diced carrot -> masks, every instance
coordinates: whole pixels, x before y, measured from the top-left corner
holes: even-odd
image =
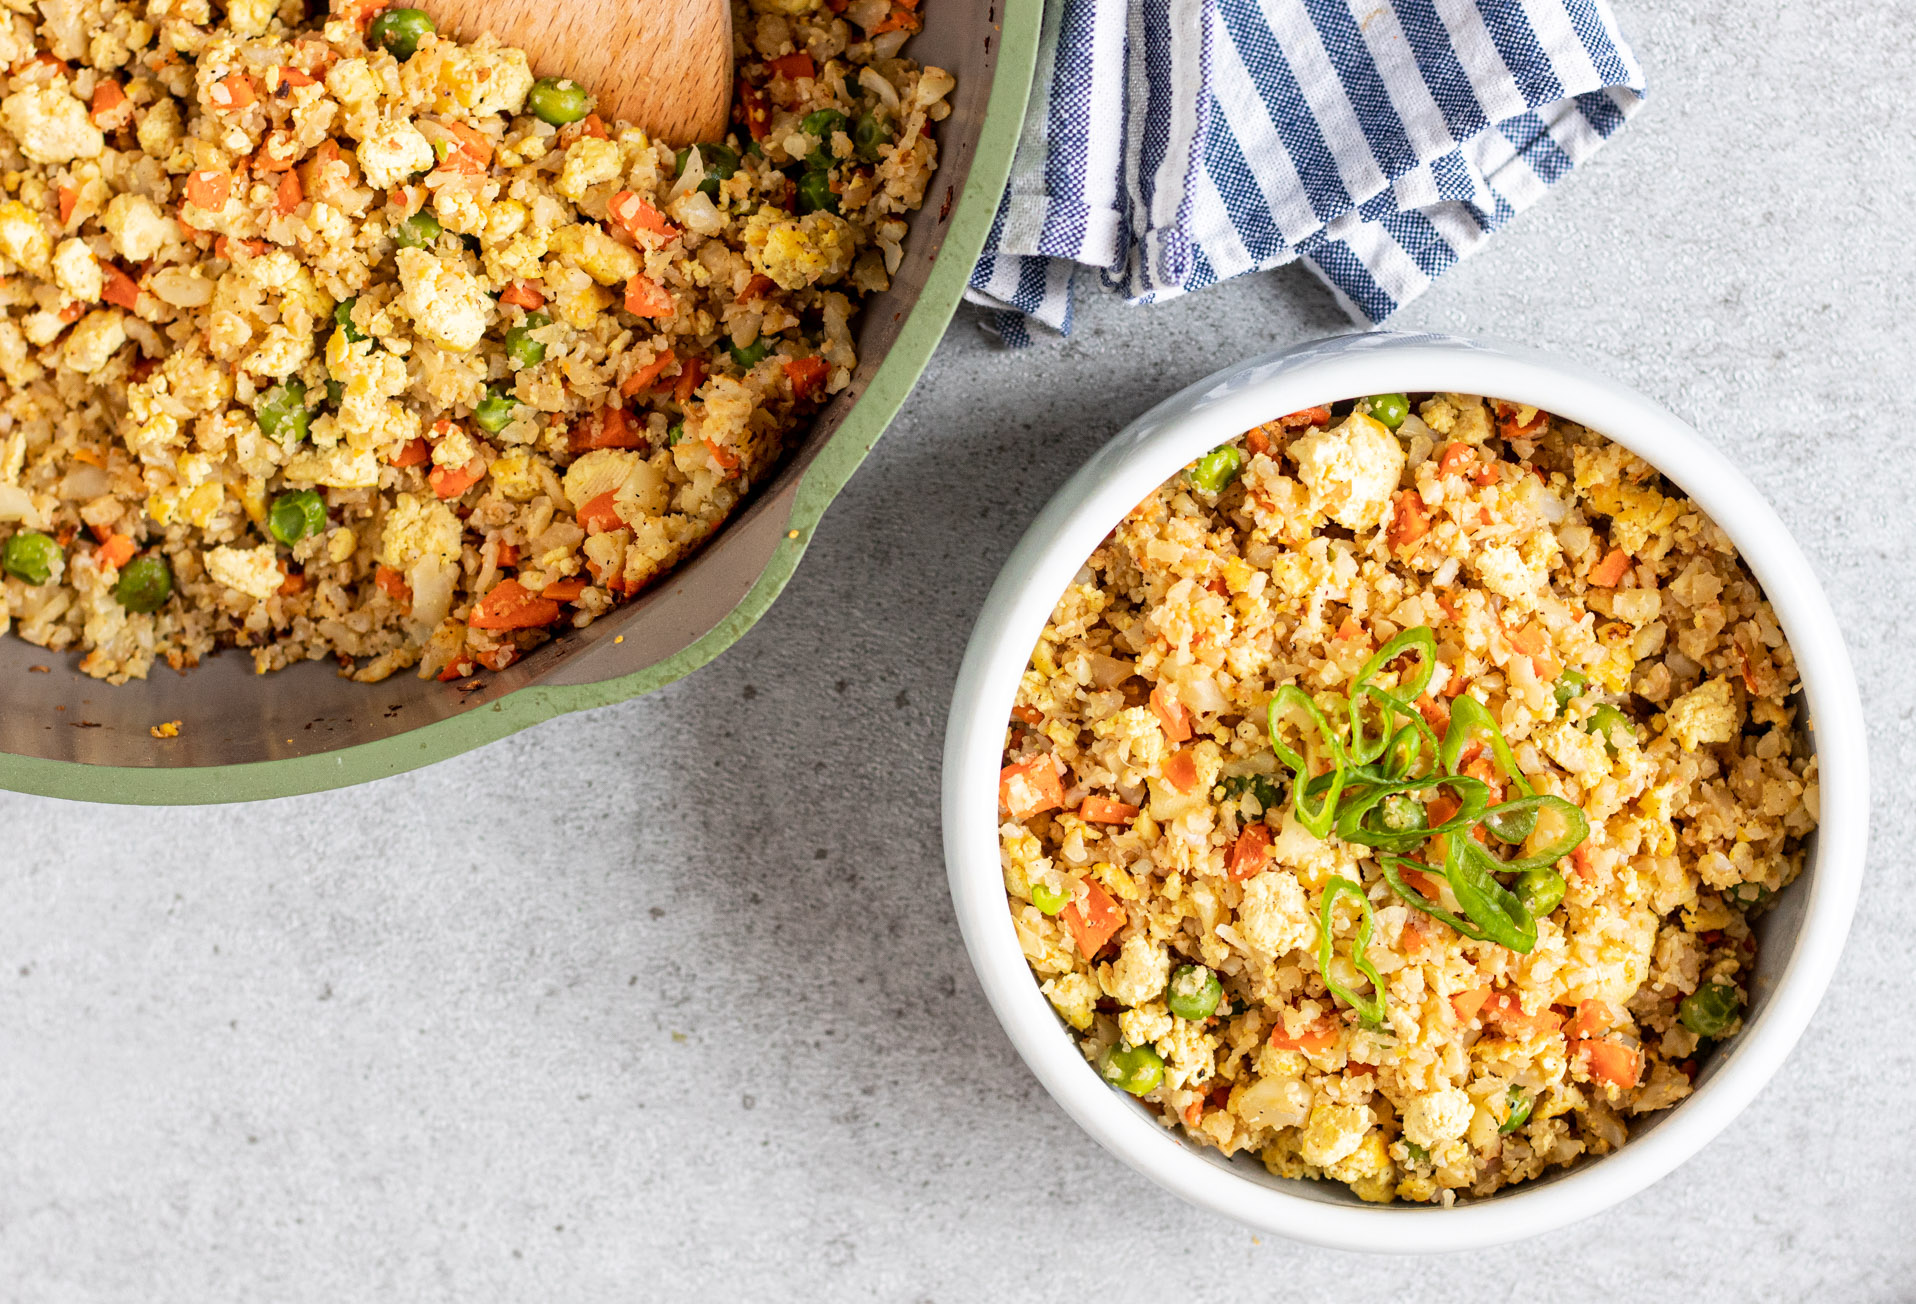
[[[132,312],[136,308],[140,292],[138,285],[120,268],[109,262],[100,262],[103,277],[102,300]]]
[[[1322,425],[1329,422],[1332,414],[1328,408],[1323,406],[1315,406],[1284,415],[1277,420],[1278,425],[1288,428],[1298,428],[1313,425]]]
[[[1452,441],[1444,445],[1439,455],[1438,470],[1440,474],[1451,474],[1460,471],[1474,456],[1471,446],[1460,441]]]
[[[85,302],[79,300],[75,300],[63,306],[57,316],[62,323],[70,324],[79,320],[86,310]]]
[[[644,198],[629,190],[622,190],[614,195],[608,206],[608,212],[615,222],[629,234],[636,237],[642,230],[669,240],[679,234],[679,229],[670,223],[659,210]]]
[[[489,670],[499,671],[508,667],[519,659],[519,650],[514,644],[506,643],[477,654],[477,661]]]
[[[1588,882],[1595,875],[1594,862],[1589,843],[1581,843],[1571,851],[1572,870],[1573,876],[1584,882]]]
[[[1640,1079],[1642,1066],[1641,1052],[1617,1041],[1604,1039],[1585,1042],[1581,1048],[1590,1076],[1599,1081],[1625,1090],[1636,1087]]]
[[[1339,1026],[1334,1020],[1322,1019],[1295,1035],[1288,1033],[1281,1018],[1270,1033],[1269,1044],[1276,1049],[1301,1051],[1311,1054],[1322,1054],[1334,1048],[1338,1042]]]
[[[1187,1127],[1196,1127],[1201,1120],[1203,1112],[1203,1102],[1199,1100],[1194,1100],[1185,1106],[1180,1115]]]
[[[487,136],[469,125],[461,122],[451,121],[446,124],[460,143],[460,152],[475,161],[482,172],[490,163],[493,152],[493,143]]]
[[[1573,1041],[1597,1037],[1616,1023],[1617,1017],[1614,1010],[1604,1001],[1592,998],[1584,1000],[1579,1004],[1574,1018],[1566,1031],[1566,1037]]]
[[[621,396],[630,397],[650,389],[655,385],[666,370],[677,362],[676,356],[670,348],[661,351],[652,362],[637,370],[620,385]]]
[[[1420,494],[1415,489],[1405,489],[1395,494],[1391,519],[1386,534],[1387,544],[1393,548],[1401,548],[1420,539],[1429,531],[1429,517]]]
[[[1399,872],[1408,885],[1429,901],[1436,903],[1439,899],[1440,880],[1434,876],[1413,868],[1402,868]]]
[[[185,181],[185,195],[188,202],[203,210],[212,211],[223,207],[230,193],[231,176],[224,172],[210,169],[190,172]]]
[[[1484,1017],[1497,1022],[1507,1031],[1526,1037],[1540,1036],[1555,1032],[1561,1025],[1561,1017],[1547,1007],[1533,1014],[1525,1013],[1519,1000],[1509,992],[1497,992],[1487,1004]]]
[[[413,184],[405,184],[392,188],[388,193],[388,205],[406,216],[411,216],[423,207],[427,192],[423,185]]]
[[[619,406],[609,406],[596,409],[572,425],[568,440],[571,451],[581,453],[600,448],[632,449],[645,447],[649,442],[645,428],[630,421],[624,408]]]
[[[1021,704],[1013,707],[1010,713],[1013,719],[1028,725],[1036,725],[1042,723],[1044,716],[1037,708]],[[1090,819],[1090,815],[1083,815],[1085,819]]]
[[[1174,743],[1181,743],[1191,739],[1192,731],[1189,716],[1185,709],[1167,689],[1167,685],[1160,684],[1150,692],[1149,705],[1152,712],[1157,718],[1167,738]]]
[[[1055,762],[1049,754],[1040,754],[1020,763],[1002,767],[999,788],[1001,805],[1015,818],[1021,820],[1038,813],[1063,807],[1063,788]]]
[[[760,297],[774,288],[776,283],[768,277],[761,274],[754,274],[736,297],[736,302],[747,302]]]
[[[500,582],[474,606],[468,622],[474,629],[505,630],[540,627],[551,623],[561,616],[558,602],[531,593],[516,579],[507,579]]]
[[[633,276],[627,281],[623,304],[626,311],[634,315],[646,318],[671,317],[676,310],[671,294],[642,272]]]
[[[800,51],[767,61],[769,68],[777,75],[792,80],[816,78],[816,66],[809,51]]]
[[[813,356],[788,360],[782,365],[791,383],[796,398],[805,399],[814,395],[823,385],[829,373],[829,366],[822,357]]]
[[[625,528],[625,524],[616,511],[615,504],[615,491],[607,491],[590,500],[580,508],[577,517],[578,524],[589,534],[598,534]]]
[[[515,280],[501,293],[500,303],[515,306],[529,311],[541,308],[546,301],[539,282],[527,280]]]
[[[1526,625],[1514,631],[1506,630],[1507,639],[1515,649],[1527,656],[1539,656],[1548,649],[1548,641],[1544,634],[1534,625]]]
[[[284,577],[277,593],[282,596],[290,596],[303,591],[305,584],[304,573],[291,571],[286,562],[281,560],[280,565]]]
[[[1621,582],[1629,568],[1630,558],[1621,548],[1614,548],[1590,570],[1590,584],[1606,588],[1614,588]]]
[[[476,456],[465,465],[457,468],[436,466],[428,473],[428,480],[436,496],[441,499],[457,498],[485,477],[487,464],[483,456]]]
[[[688,403],[704,380],[706,375],[706,369],[702,358],[694,357],[685,361],[674,389],[674,397],[681,404]]]
[[[578,134],[583,137],[590,137],[600,139],[606,139],[608,135],[607,129],[601,117],[593,112],[578,124]]]
[[[124,567],[137,551],[137,545],[129,535],[115,533],[109,535],[96,551],[96,557],[102,564],[118,568]]]
[[[701,439],[716,464],[729,474],[735,471],[741,463],[736,453],[715,441],[708,436]]]
[[[1268,453],[1272,445],[1270,438],[1265,433],[1261,426],[1247,431],[1244,437],[1246,445],[1254,456]]]
[[[316,84],[316,80],[304,71],[294,66],[282,66],[277,69],[279,85],[284,87],[299,88]]]
[[[867,31],[867,36],[875,36],[889,31],[898,30],[918,31],[922,22],[905,8],[895,8],[883,21]]]
[[[1528,421],[1519,421],[1521,409],[1526,406],[1503,400],[1493,400],[1492,406],[1497,419],[1496,424],[1498,434],[1504,438],[1535,438],[1544,433],[1548,422],[1548,414],[1542,410],[1533,408]]]
[[[518,548],[514,545],[509,543],[500,542],[495,545],[495,561],[497,566],[502,569],[512,568],[517,565],[519,558]]]
[[[736,98],[741,110],[740,116],[754,142],[764,140],[769,132],[770,124],[770,110],[760,90],[741,76],[737,82]]]
[[[1361,637],[1367,637],[1363,628],[1355,622],[1353,618],[1347,616],[1334,635],[1334,639],[1338,641],[1348,641],[1357,639]]]
[[[547,585],[540,596],[559,602],[572,602],[580,596],[587,586],[585,580],[575,577],[558,580]]]
[[[243,73],[235,72],[216,82],[209,88],[208,97],[215,107],[232,111],[240,111],[254,104],[257,98],[251,80]]]
[[[1450,714],[1448,705],[1436,701],[1427,693],[1423,693],[1415,704],[1420,714],[1432,731],[1440,737],[1448,730]]]
[[[1495,464],[1487,462],[1471,473],[1469,477],[1471,483],[1478,487],[1484,487],[1495,484],[1499,477],[1499,473]]]
[[[90,116],[97,125],[125,102],[127,98],[121,85],[112,79],[103,79],[96,84],[91,98],[90,109]]]
[[[63,227],[70,222],[77,205],[79,194],[77,187],[69,186],[61,186],[57,192],[59,220]]]
[[[1235,841],[1228,862],[1229,877],[1236,881],[1244,881],[1262,872],[1270,862],[1273,837],[1268,825],[1260,821],[1244,827]]]
[[[303,189],[296,171],[287,170],[283,173],[277,187],[274,209],[275,213],[282,216],[292,214],[299,206],[303,200]]]
[[[402,468],[427,463],[431,456],[431,447],[424,438],[415,438],[403,446],[397,455],[392,458],[391,465]]]
[[[375,571],[375,584],[396,602],[409,605],[412,597],[411,588],[396,569],[380,564]]]
[[[1449,1000],[1459,1022],[1467,1023],[1476,1017],[1492,996],[1492,987],[1484,985],[1455,994]]]
[[[1083,894],[1077,896],[1060,911],[1060,918],[1072,935],[1081,955],[1087,959],[1094,957],[1126,921],[1125,912],[1099,883],[1087,879],[1082,882]]]
[[[473,661],[462,656],[447,664],[436,676],[437,682],[448,683],[467,677],[475,673]]]
[[[1129,824],[1140,812],[1140,807],[1094,794],[1085,797],[1079,808],[1078,814],[1084,821],[1096,823]]]
[[[1174,753],[1164,764],[1164,773],[1167,780],[1180,792],[1188,793],[1194,789],[1198,781],[1198,774],[1194,757],[1187,748]]]

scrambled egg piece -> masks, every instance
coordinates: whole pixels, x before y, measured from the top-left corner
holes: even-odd
[[[451,607],[462,544],[462,523],[442,501],[401,492],[385,519],[380,540],[378,558],[381,563],[402,573],[413,592],[412,623],[415,631],[429,632],[445,618]]]
[[[127,339],[121,313],[111,309],[97,309],[88,313],[70,332],[63,347],[63,359],[66,365],[83,374],[90,374],[99,370]]]
[[[101,219],[116,252],[128,261],[141,262],[153,257],[174,239],[176,228],[172,219],[152,200],[142,195],[125,193],[115,196],[108,204]]]
[[[1306,1162],[1319,1167],[1329,1167],[1357,1151],[1371,1125],[1372,1115],[1368,1106],[1354,1105],[1320,1104],[1313,1109],[1299,1139],[1299,1153]]]
[[[341,488],[369,488],[377,485],[379,477],[379,462],[371,450],[359,451],[344,445],[325,449],[314,448],[299,453],[286,464],[284,473],[287,483],[297,487],[319,485]]]
[[[1133,935],[1124,941],[1119,958],[1101,972],[1101,980],[1107,994],[1124,1005],[1136,1007],[1163,995],[1170,974],[1170,958],[1165,948],[1147,937]]]
[[[566,198],[579,201],[591,187],[620,177],[623,171],[622,155],[618,145],[612,140],[586,136],[580,138],[569,148],[555,189]]]
[[[0,203],[0,254],[30,273],[44,277],[50,269],[51,241],[34,213],[16,199]]]
[[[430,170],[435,165],[436,157],[429,141],[411,122],[403,119],[382,121],[357,147],[356,156],[367,184],[379,190],[385,190],[419,172]]]
[[[248,549],[220,546],[206,551],[203,556],[207,572],[215,581],[256,599],[266,599],[277,593],[285,578],[280,570],[274,548],[270,544]]]
[[[421,249],[402,248],[397,252],[396,259],[403,290],[400,302],[422,335],[452,352],[468,352],[483,338],[494,304],[473,275],[448,265]]]
[[[63,291],[75,299],[91,303],[100,299],[104,283],[104,275],[98,260],[85,242],[77,238],[70,238],[60,243],[52,258],[52,269],[55,281]]]
[[[1075,971],[1059,975],[1043,983],[1040,988],[1061,1017],[1074,1028],[1080,1031],[1090,1030],[1095,1018],[1095,1006],[1100,994],[1096,986],[1087,975]]]
[[[69,93],[64,79],[53,83],[22,88],[0,100],[0,120],[20,145],[22,151],[32,162],[54,164],[98,157],[104,149],[104,134],[90,119],[85,105]]]
[[[1390,431],[1370,417],[1354,413],[1337,427],[1312,431],[1291,444],[1289,450],[1299,467],[1299,478],[1312,492],[1317,505],[1331,520],[1353,530],[1372,530],[1381,524],[1406,462],[1404,451]]]
[[[1470,1096],[1460,1088],[1446,1086],[1414,1097],[1409,1101],[1402,1114],[1404,1134],[1410,1141],[1429,1151],[1435,1151],[1445,1142],[1464,1137],[1475,1109]]]
[[[1688,751],[1694,751],[1699,744],[1729,742],[1737,736],[1740,723],[1732,687],[1727,678],[1720,677],[1704,682],[1672,703],[1666,714],[1668,732]]]
[[[850,269],[854,252],[854,235],[849,225],[833,214],[816,211],[799,219],[767,205],[745,222],[743,237],[754,268],[786,290],[798,290],[812,284],[834,282]]]
[[[1237,917],[1237,931],[1247,947],[1255,953],[1274,958],[1311,945],[1316,930],[1304,889],[1290,870],[1273,868],[1256,875],[1245,883]]]

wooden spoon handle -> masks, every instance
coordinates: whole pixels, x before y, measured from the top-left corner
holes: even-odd
[[[525,49],[536,74],[570,77],[595,95],[597,111],[604,121],[628,120],[675,145],[722,140],[728,119],[732,71],[732,27],[729,0],[422,0],[439,29],[469,40],[489,30],[503,43]]]

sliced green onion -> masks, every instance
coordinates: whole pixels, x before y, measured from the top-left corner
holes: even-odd
[[[1513,1085],[1508,1090],[1507,1100],[1508,1110],[1506,1120],[1498,1127],[1498,1135],[1508,1135],[1518,1130],[1530,1119],[1534,1106],[1534,1098]]]
[[[1620,728],[1633,743],[1637,740],[1636,727],[1627,715],[1614,705],[1602,703],[1593,711],[1586,726],[1586,731],[1602,738],[1608,751],[1614,755],[1618,749],[1614,732]]]
[[[1271,746],[1278,759],[1292,771],[1292,810],[1301,825],[1321,839],[1327,837],[1331,829],[1347,772],[1347,763],[1341,744],[1323,713],[1312,699],[1295,685],[1284,685],[1272,698],[1267,715],[1267,727]],[[1315,727],[1331,766],[1332,780],[1315,808],[1307,804],[1305,788],[1311,777],[1306,757],[1283,744],[1279,736],[1279,724],[1284,714],[1292,710],[1302,711]],[[1310,739],[1303,740],[1310,748]]]
[[[1482,930],[1486,939],[1522,954],[1528,954],[1536,944],[1536,922],[1521,900],[1498,882],[1494,875],[1501,866],[1474,840],[1465,835],[1448,839],[1446,862],[1446,876],[1461,908]]]
[[[1422,723],[1422,716],[1411,703],[1426,690],[1437,662],[1434,632],[1427,625],[1404,630],[1389,641],[1366,661],[1351,684],[1347,707],[1350,725],[1349,756],[1355,764],[1370,764],[1383,754],[1391,736],[1387,733],[1393,716],[1402,716]],[[1408,679],[1401,679],[1394,694],[1369,683],[1373,677],[1407,652],[1414,652],[1418,658],[1418,667]],[[1375,739],[1367,739],[1361,708],[1366,697],[1378,702],[1384,709],[1382,728]]]
[[[1355,1009],[1366,1027],[1379,1028],[1384,1021],[1387,1000],[1381,976],[1365,955],[1374,927],[1374,911],[1362,887],[1348,879],[1334,875],[1325,885],[1320,908],[1319,962],[1321,975],[1332,994]],[[1343,896],[1351,897],[1359,909],[1361,921],[1351,947],[1351,962],[1374,989],[1369,997],[1360,995],[1340,982],[1333,974],[1333,911],[1336,901]]]

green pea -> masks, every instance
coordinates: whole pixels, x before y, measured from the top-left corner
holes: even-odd
[[[745,370],[749,370],[764,358],[769,351],[770,345],[764,337],[760,337],[751,344],[743,347],[735,345],[730,347],[730,354],[737,365]]]
[[[1384,827],[1393,832],[1412,832],[1427,826],[1427,813],[1423,804],[1409,793],[1395,793],[1385,797],[1382,803],[1381,818]]]
[[[1213,494],[1221,493],[1238,475],[1242,465],[1242,457],[1238,449],[1227,444],[1205,455],[1186,475],[1192,485],[1201,491]]]
[[[1400,428],[1409,411],[1408,396],[1400,392],[1370,396],[1367,400],[1368,414],[1387,428],[1394,431]]]
[[[1770,899],[1773,894],[1772,890],[1764,885],[1746,882],[1733,885],[1727,889],[1725,894],[1738,904],[1747,908],[1760,905]]]
[[[1513,1085],[1508,1090],[1508,1111],[1506,1119],[1498,1128],[1498,1135],[1508,1135],[1518,1130],[1529,1120],[1534,1108],[1534,1097]]]
[[[361,342],[369,338],[355,326],[351,319],[351,313],[357,301],[357,296],[342,301],[336,305],[333,314],[333,319],[339,329],[343,330],[349,343]]]
[[[892,140],[892,130],[887,120],[872,111],[859,115],[851,133],[855,152],[858,157],[868,162],[878,162],[880,158],[879,148]]]
[[[1588,685],[1588,677],[1583,673],[1573,669],[1567,669],[1557,678],[1552,692],[1559,709],[1567,706],[1569,702],[1581,694]]]
[[[43,533],[23,529],[9,538],[0,557],[0,567],[7,573],[31,585],[43,585],[49,580],[54,563],[62,556],[62,549],[54,539]]]
[[[848,131],[849,123],[846,114],[830,108],[815,111],[801,120],[801,130],[819,141],[819,145],[807,159],[807,166],[814,168],[829,168],[835,160],[831,145],[832,138],[835,133]]]
[[[281,544],[291,546],[306,537],[322,533],[327,525],[326,507],[321,495],[315,490],[308,489],[282,493],[275,498],[268,512],[267,524],[270,534]]]
[[[1702,986],[1681,1001],[1678,1010],[1678,1019],[1691,1031],[1703,1037],[1720,1038],[1740,1017],[1741,998],[1736,988],[1730,984],[1710,983]]]
[[[838,209],[838,196],[830,187],[828,171],[808,171],[797,183],[797,206],[801,214],[822,211],[836,213]]]
[[[491,389],[473,411],[473,422],[488,433],[498,433],[511,423],[517,404],[516,400],[496,389]]]
[[[1405,1144],[1408,1155],[1414,1163],[1422,1164],[1429,1161],[1429,1153],[1427,1149],[1417,1143],[1406,1140]]]
[[[676,446],[684,438],[684,422],[673,422],[668,428],[667,435],[667,446]]]
[[[1030,886],[1030,896],[1033,904],[1046,916],[1055,916],[1071,901],[1071,894],[1068,889],[1057,889],[1041,881],[1034,881]]]
[[[1216,1010],[1222,996],[1222,986],[1215,974],[1207,967],[1196,965],[1183,965],[1174,971],[1169,982],[1166,999],[1169,1010],[1178,1017],[1191,1021],[1199,1021],[1209,1018]]]
[[[1157,1087],[1163,1077],[1164,1061],[1153,1047],[1148,1045],[1139,1047],[1121,1046],[1111,1052],[1102,1069],[1102,1075],[1105,1081],[1133,1095],[1144,1095]]]
[[[1585,730],[1602,738],[1609,752],[1615,754],[1618,748],[1614,732],[1621,729],[1625,737],[1634,742],[1637,738],[1635,724],[1615,705],[1604,704],[1599,706],[1592,712]]]
[[[675,177],[683,173],[693,148],[699,152],[705,175],[698,188],[702,192],[716,199],[721,182],[733,176],[739,163],[739,154],[728,146],[720,144],[701,144],[696,146],[679,148],[675,157]]]
[[[515,369],[521,370],[535,366],[544,360],[546,350],[545,345],[532,337],[532,331],[550,325],[550,318],[544,313],[532,313],[527,316],[521,325],[511,328],[507,333],[505,339],[508,358]]]
[[[267,390],[255,407],[256,421],[262,434],[275,441],[304,440],[307,434],[309,415],[306,405],[306,385],[297,379],[289,379]]]
[[[559,126],[582,120],[590,111],[590,97],[584,88],[567,78],[543,77],[536,81],[527,97],[527,105],[535,116],[548,124]]]
[[[398,60],[405,61],[413,55],[424,36],[437,32],[431,17],[424,11],[414,8],[400,8],[383,13],[373,20],[367,31],[367,44],[374,46],[383,47]]]
[[[329,378],[325,383],[327,395],[327,403],[336,412],[342,401],[345,386],[343,382]]]
[[[1545,918],[1561,903],[1567,889],[1567,883],[1561,874],[1551,868],[1537,868],[1526,871],[1518,878],[1515,888],[1518,899],[1534,920]]]
[[[422,210],[402,220],[394,229],[393,235],[397,245],[408,248],[428,248],[443,234],[443,228],[433,215]]]
[[[164,604],[172,594],[173,582],[170,566],[164,556],[151,552],[130,560],[122,570],[114,589],[115,599],[127,610],[138,613],[151,613]]]

